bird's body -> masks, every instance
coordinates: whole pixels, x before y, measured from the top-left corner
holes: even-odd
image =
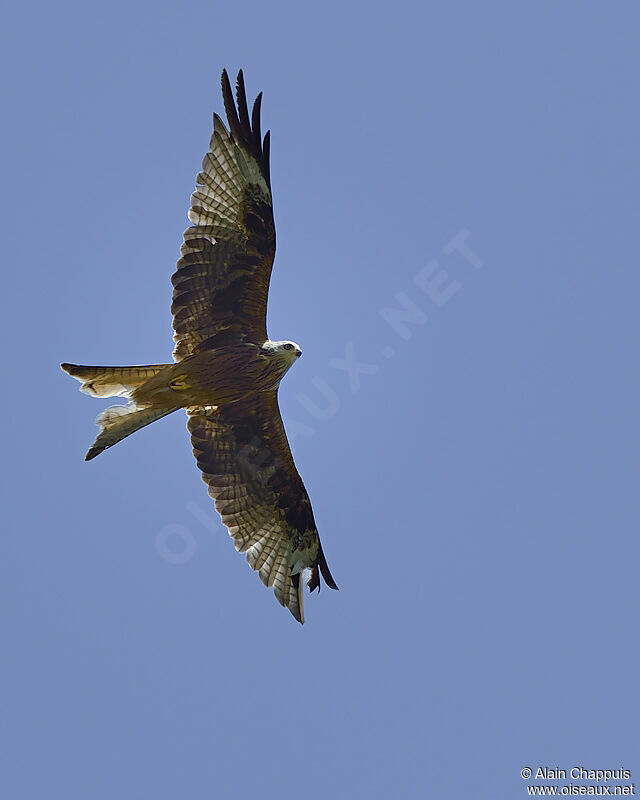
[[[238,77],[236,108],[225,71],[221,83],[230,130],[214,115],[214,134],[192,197],[189,219],[195,224],[185,231],[181,258],[173,278],[174,363],[126,367],[96,367],[61,364],[64,370],[82,382],[82,390],[97,397],[126,396],[129,405],[107,408],[97,419],[101,432],[85,458],[91,459],[144,426],[180,408],[186,408],[194,452],[222,519],[240,549],[266,585],[273,586],[277,597],[300,622],[304,622],[301,571],[310,568],[309,589],[320,588],[320,573],[330,587],[337,589],[323,554],[308,496],[295,467],[278,410],[277,392],[281,379],[302,352],[293,341],[271,341],[266,334],[266,301],[275,245],[269,170],[269,134],[260,140],[260,94],[249,117],[242,71]]]
[[[144,367],[85,367],[78,365],[64,364],[62,369],[83,382],[83,390],[96,396],[128,396],[138,409],[146,408],[171,409],[198,405],[217,406],[234,402],[256,392],[276,390],[283,376],[302,352],[293,342],[290,352],[273,346],[286,343],[267,342],[260,345],[245,342],[204,351],[192,355],[177,363]],[[96,370],[112,381],[102,388],[96,378]],[[138,375],[143,369],[151,372],[138,384]],[[119,376],[118,382],[114,382],[114,374]]]

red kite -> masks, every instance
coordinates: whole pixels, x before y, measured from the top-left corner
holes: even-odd
[[[180,408],[186,408],[194,453],[211,497],[239,552],[246,552],[248,562],[299,622],[304,623],[302,571],[309,568],[308,589],[320,588],[320,575],[333,590],[338,588],[330,572],[322,550],[308,495],[294,463],[279,411],[277,393],[281,379],[301,354],[300,346],[290,341],[269,341],[266,330],[266,309],[269,283],[275,252],[275,236],[269,166],[269,131],[262,140],[260,129],[261,94],[257,97],[249,116],[242,70],[238,75],[235,104],[226,69],[222,74],[222,92],[229,128],[214,114],[214,130],[192,198],[188,215],[192,226],[186,230],[173,282],[174,364],[122,367],[93,367],[63,364],[62,369],[82,382],[81,390],[98,397],[127,396],[129,405],[108,407],[97,419],[101,431],[85,457],[88,461],[135,431]]]

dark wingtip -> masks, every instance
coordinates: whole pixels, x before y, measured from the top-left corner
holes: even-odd
[[[311,575],[307,583],[310,593],[316,589],[320,592],[321,586],[320,574],[330,589],[340,590],[332,576],[326,561],[321,545],[319,545],[318,556],[316,561],[311,570]]]
[[[234,138],[238,139],[240,124],[236,109],[230,82],[226,69],[223,69],[221,77],[221,83],[224,106],[231,134]]]
[[[310,592],[312,592],[316,589],[320,590],[320,583],[318,567],[315,564],[311,569],[311,574],[309,579],[307,583],[307,588],[308,586]]]
[[[267,184],[269,187],[271,186],[270,181],[270,130],[268,130],[264,137],[262,149],[263,157],[263,168]]]
[[[318,558],[317,563],[323,578],[328,587],[335,590],[339,590],[339,589],[330,571],[321,546],[320,544],[319,547]]]
[[[289,609],[294,617],[300,624],[304,625],[303,606],[303,602],[304,602],[300,588],[300,574],[298,573],[291,576],[292,582],[298,598],[298,605],[296,609],[297,613],[295,613],[294,609],[289,606]]]
[[[248,111],[248,104],[243,71],[241,68],[237,74],[235,87],[236,91],[236,99],[239,116],[242,126],[250,132],[251,128],[251,124]]]
[[[76,369],[76,365],[71,364],[66,362],[61,362],[60,367],[65,373],[70,374],[72,375],[74,370]]]
[[[85,456],[85,461],[89,461],[91,460],[103,452],[105,448],[103,447],[95,448],[91,447]]]
[[[223,69],[221,77],[221,83],[224,106],[231,134],[236,143],[245,148],[257,161],[270,189],[269,142],[269,134],[265,135],[264,143],[260,138],[260,109],[262,92],[254,103],[251,119],[249,115],[243,71],[239,70],[236,83],[236,101],[234,98],[227,70]]]

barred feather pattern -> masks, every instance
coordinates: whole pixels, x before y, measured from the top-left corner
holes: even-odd
[[[222,89],[230,131],[218,115],[214,115],[214,130],[192,195],[189,216],[192,226],[186,230],[177,269],[172,278],[174,289],[172,307],[176,362],[202,350],[245,341],[262,342],[266,340],[266,305],[270,277],[275,251],[275,233],[269,175],[269,135],[260,140],[260,94],[255,102],[251,120],[249,116],[242,72],[238,74],[236,110],[226,70],[222,77]]]
[[[122,394],[130,398],[129,406],[107,408],[97,420],[101,432],[85,458],[90,459],[130,434],[180,407],[187,407],[188,424],[195,456],[224,524],[251,566],[299,622],[305,622],[301,575],[309,568],[308,589],[320,588],[320,575],[330,588],[337,589],[323,553],[307,493],[294,464],[278,408],[276,387],[284,373],[276,362],[255,374],[252,360],[239,358],[246,348],[262,348],[269,343],[266,330],[266,304],[276,245],[269,168],[270,132],[262,138],[260,127],[261,94],[256,98],[250,116],[242,71],[238,74],[235,101],[228,76],[223,70],[222,91],[228,126],[215,114],[210,146],[197,177],[189,212],[190,227],[186,230],[177,268],[172,277],[173,295],[174,361],[184,363],[135,367],[86,367],[63,363],[62,368],[82,382],[82,390],[100,397]]]
[[[260,393],[252,398],[217,409],[198,407],[189,408],[188,428],[191,435],[194,454],[223,523],[233,538],[237,550],[246,553],[247,561],[267,587],[273,587],[277,600],[290,611],[299,622],[304,622],[304,609],[301,574],[306,567],[311,569],[310,589],[319,585],[318,566],[321,562],[323,574],[330,585],[336,588],[323,556],[309,498],[293,462],[280,416],[275,391]]]
[[[62,363],[61,368],[70,375],[81,382],[80,391],[96,397],[128,396],[132,390],[141,385],[153,376],[166,369],[169,365],[151,365],[122,367],[104,366],[90,366]]]

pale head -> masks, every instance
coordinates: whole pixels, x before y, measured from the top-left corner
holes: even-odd
[[[301,348],[294,342],[286,340],[280,341],[273,341],[267,340],[262,346],[263,350],[267,351],[278,359],[288,370],[293,363],[299,358],[302,353]]]

